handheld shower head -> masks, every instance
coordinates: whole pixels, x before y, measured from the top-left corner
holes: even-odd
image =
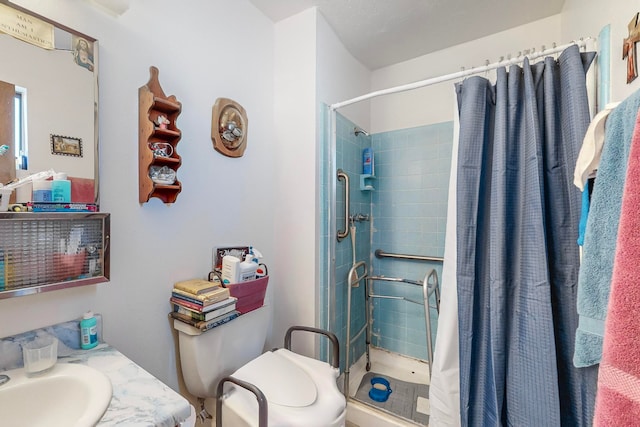
[[[354,132],[355,136],[357,136],[361,134],[364,134],[365,136],[369,136],[369,133],[362,129],[363,128],[358,127],[354,127]]]

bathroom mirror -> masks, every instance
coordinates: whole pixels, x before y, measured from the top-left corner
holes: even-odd
[[[0,51],[4,53],[0,69],[0,87],[12,87],[16,90],[0,90],[0,97],[15,95],[13,102],[9,99],[0,99],[1,106],[14,105],[6,111],[14,115],[13,120],[0,121],[0,145],[8,145],[9,151],[0,159],[0,180],[4,183],[16,177],[22,177],[50,169],[67,174],[72,183],[72,202],[98,203],[98,101],[98,44],[95,39],[25,9],[6,0],[0,0]],[[30,201],[30,195],[27,184],[15,191],[18,201]],[[60,145],[68,140],[72,146]]]

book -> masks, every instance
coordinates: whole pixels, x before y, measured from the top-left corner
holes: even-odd
[[[206,280],[202,279],[189,279],[191,280],[181,281],[174,284],[174,289],[178,289],[195,295],[198,295],[213,291],[220,287],[220,284],[215,282],[210,282]]]
[[[198,295],[196,295],[174,288],[172,291],[172,296],[174,296],[205,306],[221,301],[230,297],[230,292],[228,288],[220,287],[212,291]]]
[[[197,311],[192,310],[186,307],[183,307],[179,304],[173,304],[173,312],[178,314],[182,318],[186,320],[208,321],[213,319],[215,317],[221,316],[235,310],[236,309],[236,305],[235,301],[234,301],[226,305],[204,313]]]
[[[31,208],[33,212],[98,212],[98,205],[93,203],[65,202],[31,202],[27,204],[32,207]]]
[[[230,312],[214,318],[208,321],[186,320],[180,317],[178,313],[174,312],[170,312],[170,317],[190,325],[199,329],[203,331],[209,330],[226,323],[234,319],[241,314],[235,310]]]
[[[237,298],[233,297],[229,297],[228,299],[212,304],[206,306],[186,300],[176,296],[172,296],[170,299],[171,304],[176,304],[185,308],[187,308],[200,313],[206,313],[213,310],[217,309],[230,303],[230,302],[237,303]]]

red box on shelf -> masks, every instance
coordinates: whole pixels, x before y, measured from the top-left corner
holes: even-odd
[[[266,276],[255,280],[233,284],[224,285],[229,289],[231,296],[237,297],[236,310],[243,314],[264,306],[264,299],[266,292],[269,276]]]

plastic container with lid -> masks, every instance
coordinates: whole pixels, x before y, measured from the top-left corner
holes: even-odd
[[[71,202],[71,182],[67,178],[67,174],[63,173],[56,173],[52,182],[51,183],[51,200],[54,202]]]
[[[52,185],[53,181],[47,180],[34,180],[32,183],[32,200],[35,202],[52,202]]]
[[[237,283],[239,280],[239,268],[240,260],[236,257],[232,255],[227,255],[223,257],[222,263],[222,267],[221,276],[223,284],[228,284]]]

